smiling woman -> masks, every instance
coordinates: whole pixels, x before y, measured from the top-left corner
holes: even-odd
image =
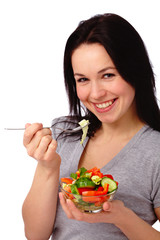
[[[99,239],[124,239],[159,240],[160,233],[151,226],[160,218],[160,153],[159,149],[160,141],[160,113],[155,94],[155,79],[145,46],[139,34],[125,19],[115,14],[98,15],[80,23],[76,29],[67,40],[64,56],[64,71],[65,85],[69,100],[70,112],[68,116],[54,119],[52,126],[57,126],[61,128],[73,128],[75,124],[84,118],[90,121],[87,137],[81,146],[80,142],[81,132],[76,133],[76,139],[74,135],[61,135],[53,127],[52,132],[48,129],[43,129],[42,123],[27,124],[24,136],[24,144],[29,155],[38,161],[33,183],[23,205],[23,217],[25,225],[25,232],[28,239],[48,239],[51,235],[53,239],[90,239],[97,240],[97,234]],[[103,202],[103,212],[92,214],[81,213],[71,201],[65,199],[63,195],[59,190],[59,179],[68,177],[70,173],[82,168],[91,169],[96,166],[106,174],[113,174],[119,183],[115,198],[112,202]],[[95,235],[95,226],[97,231]]]
[[[124,80],[118,72],[110,57],[103,46],[96,43],[90,44],[82,44],[73,52],[72,57],[72,64],[74,75],[76,81],[76,85],[77,95],[80,100],[85,106],[89,110],[102,122],[110,123],[115,122],[123,116],[128,121],[125,115],[131,116],[137,118],[137,115],[135,115],[135,104],[132,104],[134,100],[135,94],[135,89],[128,83]]]

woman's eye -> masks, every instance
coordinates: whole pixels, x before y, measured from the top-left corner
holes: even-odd
[[[114,76],[116,76],[112,73],[106,73],[105,75],[104,73],[104,78],[110,78]]]
[[[76,82],[84,82],[88,80],[87,78],[81,78],[76,80],[78,81]]]

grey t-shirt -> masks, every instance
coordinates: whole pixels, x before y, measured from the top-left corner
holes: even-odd
[[[146,124],[129,142],[112,160],[101,169],[102,172],[106,174],[112,174],[119,183],[119,186],[115,198],[124,202],[125,206],[131,209],[141,218],[151,225],[153,225],[157,219],[154,212],[154,208],[160,207],[160,132],[155,131],[148,126]],[[102,223],[89,223],[68,219],[58,201],[57,213],[52,238],[52,240],[98,240],[96,239],[105,240],[122,240],[127,238],[117,227],[112,224]],[[83,147],[80,143],[80,141],[72,141],[70,138],[58,139],[58,147],[57,151],[60,155],[62,160],[60,172],[60,178],[69,176],[71,172],[76,172],[78,168],[78,164],[82,153],[89,138],[86,138]],[[61,123],[59,127],[69,127]],[[53,138],[57,137],[53,128]],[[61,118],[53,121],[54,122],[62,120]]]

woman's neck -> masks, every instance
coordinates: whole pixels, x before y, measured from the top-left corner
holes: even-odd
[[[115,138],[124,139],[130,139],[145,125],[138,117],[134,117],[136,118],[132,118],[129,122],[128,119],[126,122],[124,119],[121,121],[116,122],[111,124],[106,123],[102,123],[102,125],[100,129],[96,132],[95,137],[101,136],[101,139],[104,139],[110,141],[110,140]]]

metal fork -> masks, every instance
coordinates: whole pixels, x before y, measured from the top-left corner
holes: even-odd
[[[80,126],[73,129],[67,129],[59,128],[55,127],[55,129],[61,130],[61,131],[65,133],[65,132],[68,133],[78,132],[78,131],[82,130],[82,129],[90,124],[88,121],[84,126]],[[25,128],[4,128],[4,130],[25,130]],[[50,128],[52,127],[43,127],[43,129]]]

